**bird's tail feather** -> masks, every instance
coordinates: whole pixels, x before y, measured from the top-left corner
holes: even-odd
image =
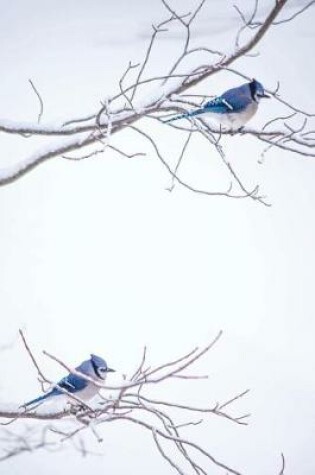
[[[49,393],[48,393],[46,394],[45,394],[34,399],[28,402],[23,404],[21,407],[27,407],[33,405],[46,399],[49,395]]]
[[[202,108],[189,112],[185,113],[172,117],[171,118],[164,121],[164,123],[167,123],[184,118],[187,118],[204,113],[205,112],[203,108]]]

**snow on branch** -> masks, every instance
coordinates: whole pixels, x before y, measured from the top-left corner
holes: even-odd
[[[279,149],[304,157],[315,158],[315,113],[303,110],[282,98],[279,92],[279,83],[275,90],[266,89],[284,112],[272,117],[259,129],[247,125],[237,132],[218,128],[206,119],[191,119],[180,124],[164,124],[163,118],[168,114],[182,113],[209,100],[209,96],[194,94],[193,88],[213,75],[224,71],[250,80],[251,78],[235,68],[236,61],[249,55],[271,29],[292,21],[314,5],[314,0],[287,13],[289,0],[276,0],[263,18],[260,12],[260,0],[255,0],[252,12],[248,16],[236,5],[241,24],[235,38],[231,38],[231,51],[227,53],[213,49],[207,44],[191,47],[192,25],[204,7],[206,0],[202,0],[192,12],[177,13],[167,0],[161,0],[167,12],[167,18],[155,26],[143,59],[140,63],[134,64],[130,62],[118,82],[118,93],[108,96],[98,110],[86,116],[65,118],[62,123],[45,123],[43,119],[44,101],[34,83],[30,81],[31,86],[39,102],[40,108],[37,123],[16,122],[0,118],[0,132],[26,137],[30,140],[38,135],[48,141],[28,156],[20,158],[16,164],[0,169],[0,185],[6,185],[20,178],[40,164],[55,157],[80,160],[115,151],[126,157],[143,155],[142,150],[134,154],[122,149],[115,140],[124,129],[131,129],[146,142],[150,143],[156,155],[171,176],[171,191],[176,183],[195,193],[233,198],[248,198],[266,205],[270,204],[261,193],[258,185],[248,187],[232,166],[224,151],[221,139],[228,137],[232,140],[235,133],[254,138],[264,145],[262,157],[272,149]],[[201,136],[223,164],[230,178],[229,185],[221,190],[202,189],[180,174],[180,164],[189,154],[189,143],[192,136]],[[153,76],[146,75],[153,51],[161,34],[166,35],[175,24],[183,29],[183,48],[171,65],[165,64],[168,72]],[[171,127],[174,134],[186,132],[189,138],[180,152],[180,160],[175,166],[171,165],[172,157],[163,157],[159,145],[165,127]],[[152,131],[147,132],[144,126],[148,120],[159,122],[159,138],[155,138]],[[197,59],[197,66],[187,69],[187,57]],[[247,41],[241,41],[247,31]],[[152,91],[145,95],[148,85]],[[88,153],[80,151],[88,146]],[[205,63],[205,54],[209,58]]]

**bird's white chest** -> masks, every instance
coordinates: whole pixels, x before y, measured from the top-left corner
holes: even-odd
[[[225,114],[217,114],[209,113],[209,117],[214,119],[216,123],[220,125],[223,130],[231,130],[235,131],[239,129],[247,123],[253,116],[256,112],[258,108],[257,102],[252,102],[246,109],[240,112],[233,112]]]
[[[83,401],[83,402],[87,402],[95,396],[96,396],[99,391],[98,387],[91,383],[89,383],[86,388],[80,391],[78,391],[73,394],[75,398],[77,398]],[[64,394],[60,394],[44,402],[46,403],[51,401],[55,404],[58,404],[58,406],[63,406],[67,404],[71,404],[74,405],[78,404],[75,399],[70,396],[71,395]]]
[[[74,394],[76,396],[84,401],[87,401],[91,399],[99,392],[99,388],[93,384],[91,383],[89,383],[84,389]]]

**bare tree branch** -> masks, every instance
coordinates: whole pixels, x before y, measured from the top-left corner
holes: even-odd
[[[232,166],[220,142],[222,137],[232,137],[234,132],[216,127],[204,119],[191,122],[191,126],[170,124],[174,133],[178,130],[187,131],[188,135],[180,152],[177,166],[173,169],[166,158],[162,156],[158,144],[159,140],[154,138],[152,132],[145,132],[141,124],[136,124],[143,119],[152,118],[161,122],[161,114],[185,112],[195,105],[200,106],[199,99],[208,100],[209,96],[196,95],[191,89],[218,72],[227,71],[247,79],[252,79],[235,68],[234,63],[251,53],[272,27],[290,22],[313,6],[313,0],[282,19],[280,15],[288,4],[288,0],[277,0],[263,19],[257,19],[260,2],[255,0],[250,15],[243,13],[239,6],[235,6],[242,23],[235,39],[235,46],[232,53],[227,54],[204,45],[191,47],[192,32],[191,27],[197,16],[201,15],[205,0],[201,1],[192,12],[180,14],[165,0],[161,0],[168,14],[167,18],[155,26],[143,60],[136,64],[129,63],[118,82],[119,92],[108,97],[99,110],[92,114],[76,118],[70,117],[65,119],[59,124],[41,123],[44,105],[42,98],[31,80],[30,83],[40,103],[40,111],[37,123],[24,123],[5,120],[0,120],[0,131],[13,135],[53,137],[53,142],[47,144],[5,169],[0,170],[0,185],[5,185],[13,182],[32,170],[38,165],[54,157],[62,157],[75,161],[102,155],[102,151],[116,152],[128,158],[140,156],[143,152],[129,153],[110,143],[110,138],[129,127],[136,132],[146,141],[150,142],[158,158],[171,176],[171,191],[176,182],[191,192],[209,196],[222,196],[230,198],[247,198],[269,206],[264,197],[259,194],[259,188],[256,184],[249,190]],[[304,157],[315,158],[315,126],[311,119],[315,118],[315,113],[303,110],[279,96],[279,83],[274,91],[269,91],[277,102],[290,112],[281,112],[267,121],[263,128],[244,127],[239,133],[245,137],[250,136],[264,144],[263,156],[272,149],[279,149]],[[204,137],[219,155],[231,178],[227,189],[220,191],[201,189],[188,178],[179,177],[179,168],[184,156],[188,156],[187,148],[192,136],[197,134]],[[157,45],[157,39],[161,33],[166,34],[174,24],[179,24],[184,32],[182,49],[169,68],[168,74],[146,77],[153,50]],[[212,58],[209,62],[179,73],[178,69],[189,55],[203,55]],[[143,96],[142,91],[150,85],[155,87],[149,95]],[[241,34],[247,30],[250,38],[241,44]],[[103,148],[94,150],[90,148],[100,142]],[[134,75],[131,71],[138,69],[135,82],[131,82]],[[81,149],[89,147],[88,152],[78,153]],[[73,151],[75,156],[69,155]],[[297,125],[300,118],[303,120]]]
[[[40,123],[43,113],[44,108],[44,104],[40,94],[34,84],[32,80],[30,78],[29,80],[30,84],[38,99],[40,107],[40,110],[38,116],[38,121],[37,119],[38,124]]]
[[[99,429],[102,424],[111,423],[115,421],[130,422],[145,430],[150,431],[159,452],[168,463],[180,473],[188,474],[185,468],[185,463],[197,475],[204,475],[208,473],[206,465],[195,458],[194,453],[202,454],[207,461],[235,475],[240,475],[240,472],[224,464],[202,447],[181,434],[181,430],[188,426],[198,426],[204,421],[193,417],[198,414],[210,415],[226,419],[240,425],[247,425],[243,420],[245,416],[234,416],[228,413],[225,408],[242,398],[248,391],[243,392],[223,403],[216,403],[212,407],[202,408],[175,402],[152,398],[142,393],[152,384],[157,385],[182,375],[184,370],[189,369],[212,349],[218,341],[222,333],[221,331],[211,342],[202,348],[196,348],[180,357],[154,367],[146,367],[146,350],[144,351],[140,362],[130,378],[115,386],[99,383],[71,368],[58,358],[46,352],[43,353],[69,371],[98,385],[101,391],[111,389],[116,391],[109,399],[102,395],[98,403],[92,405],[83,403],[75,397],[71,406],[65,405],[64,410],[54,410],[51,406],[45,410],[45,404],[26,410],[23,406],[15,408],[11,406],[0,406],[0,418],[9,420],[11,424],[23,419],[46,422],[50,421],[61,424],[63,420],[71,421],[73,428],[48,425],[34,433],[34,438],[29,435],[23,435],[4,429],[0,433],[0,448],[2,437],[7,443],[0,453],[0,462],[31,450],[46,449],[58,450],[68,439],[78,446],[80,450],[87,450],[80,437],[83,431],[91,431],[98,443],[103,440]],[[51,383],[40,368],[33,353],[28,344],[22,331],[20,333],[23,343],[38,373],[43,381]],[[169,455],[162,441],[171,443],[176,451]],[[177,412],[180,416],[185,413],[190,415],[188,420],[177,422],[175,418]],[[186,380],[195,381],[196,375],[185,375]],[[65,391],[68,396],[74,396]]]

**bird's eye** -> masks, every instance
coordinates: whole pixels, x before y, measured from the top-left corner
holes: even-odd
[[[106,372],[106,368],[102,367],[100,369],[99,367],[99,371],[103,373]]]

